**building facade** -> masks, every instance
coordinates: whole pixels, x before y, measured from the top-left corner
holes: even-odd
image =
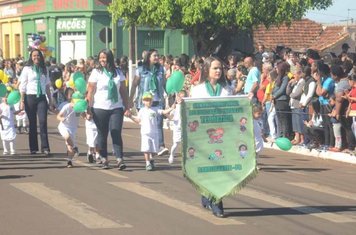
[[[109,0],[0,0],[0,47],[3,58],[14,58],[18,56],[24,56],[26,60],[29,55],[29,46],[33,44],[32,39],[32,34],[40,34],[46,38],[45,45],[52,48],[51,56],[57,58],[57,61],[64,64],[73,59],[87,58],[89,56],[97,55],[100,50],[107,47],[113,50],[115,56],[128,55],[130,46],[134,46],[135,52],[132,56],[134,60],[141,57],[141,51],[153,48],[157,49],[162,54],[171,54],[175,56],[184,53],[189,55],[193,55],[193,45],[189,36],[182,34],[180,30],[167,30],[138,27],[137,26],[133,45],[129,40],[129,31],[122,26],[120,22],[113,24],[111,16],[107,10],[107,6],[112,2]],[[110,34],[106,34],[106,28],[110,28]]]

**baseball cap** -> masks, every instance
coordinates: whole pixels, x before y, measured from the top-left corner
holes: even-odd
[[[153,96],[151,92],[144,92],[142,96],[142,100],[148,100],[148,99],[152,100],[153,98]]]

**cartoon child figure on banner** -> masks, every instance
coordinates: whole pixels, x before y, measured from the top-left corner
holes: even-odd
[[[195,157],[195,148],[191,147],[188,148],[188,153],[189,159],[194,159]]]
[[[245,132],[247,128],[246,129],[247,119],[246,117],[242,117],[240,120],[240,130],[241,132]]]
[[[188,125],[190,133],[191,132],[195,132],[199,126],[199,122],[196,120],[192,121],[194,122],[189,122]]]
[[[247,158],[247,146],[245,144],[241,144],[238,149],[239,149],[239,153],[241,158],[244,159],[246,156]]]
[[[223,150],[217,149],[213,152],[215,153],[211,153],[208,158],[210,160],[219,160],[223,158],[222,151]]]

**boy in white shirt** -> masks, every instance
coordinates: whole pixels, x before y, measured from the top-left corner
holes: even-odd
[[[150,106],[152,106],[153,95],[149,92],[145,92],[142,97],[142,102],[143,100],[144,107],[139,110],[138,116],[128,115],[133,121],[141,125],[141,150],[144,154],[144,156],[146,163],[146,170],[151,172],[154,168],[154,163],[152,155],[153,153],[157,153],[159,149],[159,140],[157,126],[157,115],[167,114],[173,110],[175,105],[170,108],[166,110],[154,109]]]
[[[72,161],[73,157],[77,157],[79,155],[77,147],[75,147],[75,137],[78,125],[79,119],[80,114],[75,112],[73,109],[74,105],[73,99],[71,99],[69,103],[65,104],[60,111],[57,116],[57,118],[60,122],[58,126],[58,129],[60,133],[66,142],[68,159],[67,163],[67,167],[70,168],[73,166]],[[69,97],[71,92],[73,95],[73,90],[71,91],[69,90],[67,94]]]
[[[183,89],[182,91],[178,92],[176,96],[176,105],[175,109],[171,112],[170,118],[173,122],[173,144],[170,151],[170,155],[168,159],[168,161],[171,165],[173,163],[174,159],[174,154],[176,149],[181,141],[181,106],[182,98],[185,97],[186,97],[186,93]]]

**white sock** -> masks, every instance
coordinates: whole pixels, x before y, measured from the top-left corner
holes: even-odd
[[[14,142],[12,141],[9,142],[10,150],[11,152],[15,152],[14,147]]]
[[[8,152],[7,147],[7,141],[3,140],[2,143],[3,141],[3,150],[4,152]]]
[[[101,157],[99,153],[96,153],[95,155],[96,159],[100,159]]]

